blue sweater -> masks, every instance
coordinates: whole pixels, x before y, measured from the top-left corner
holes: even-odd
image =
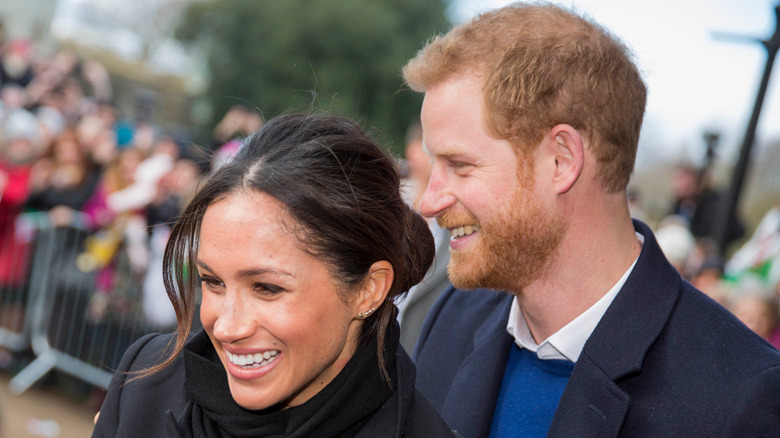
[[[542,437],[546,436],[564,389],[573,370],[575,363],[564,360],[541,360],[535,353],[513,344],[505,370],[493,418],[490,434],[490,438],[529,437]]]

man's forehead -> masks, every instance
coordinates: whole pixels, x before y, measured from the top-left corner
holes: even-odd
[[[435,150],[440,148],[439,140],[443,137],[461,136],[464,130],[484,130],[482,95],[481,89],[468,79],[458,81],[447,81],[429,89],[424,96],[420,117],[426,149],[430,153],[432,146]],[[435,144],[431,144],[432,138]]]
[[[424,137],[422,143],[422,148],[424,152],[428,157],[432,157],[432,155],[427,146]]]

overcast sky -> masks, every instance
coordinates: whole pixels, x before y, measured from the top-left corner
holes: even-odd
[[[559,0],[554,2],[587,14],[621,38],[634,52],[649,89],[648,103],[639,156],[661,152],[678,156],[683,155],[692,160],[698,160],[705,149],[702,134],[705,130],[717,130],[722,136],[721,148],[724,155],[736,160],[735,152],[741,145],[766,61],[766,50],[758,43],[728,41],[714,38],[714,32],[743,35],[765,40],[770,38],[775,28],[775,0]],[[757,144],[780,139],[780,73],[780,66],[775,66],[758,127]],[[510,3],[505,0],[458,0],[453,10],[456,20],[466,20],[481,11]]]

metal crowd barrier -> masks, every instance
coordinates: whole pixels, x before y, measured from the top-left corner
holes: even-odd
[[[36,358],[11,379],[8,389],[13,393],[22,393],[52,370],[57,369],[99,387],[107,388],[112,374],[126,348],[136,339],[148,332],[143,316],[141,302],[141,278],[133,273],[121,245],[115,252],[108,272],[96,267],[86,247],[98,245],[97,237],[79,226],[53,227],[45,219],[28,217],[22,219],[32,236],[28,279],[25,292],[2,298],[0,302],[15,308],[23,303],[23,324],[16,320],[20,311],[10,312],[5,321],[0,320],[0,344],[16,352],[29,346]],[[99,290],[100,276],[110,275],[113,282],[112,290]]]

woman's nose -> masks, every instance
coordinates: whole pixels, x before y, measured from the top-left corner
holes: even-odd
[[[213,332],[214,337],[221,342],[226,343],[233,343],[249,337],[254,333],[256,325],[254,317],[240,297],[240,293],[228,291],[222,303],[214,325]]]

